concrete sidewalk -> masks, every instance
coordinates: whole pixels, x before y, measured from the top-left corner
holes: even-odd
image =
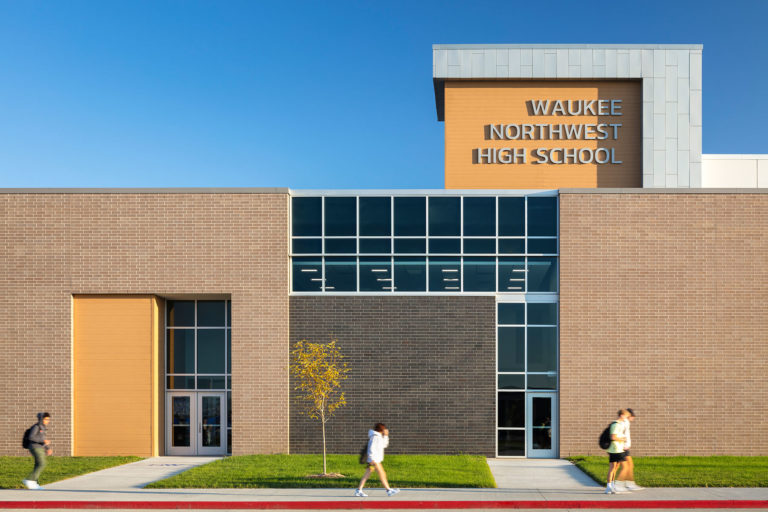
[[[536,509],[582,509],[591,504],[593,508],[648,508],[648,501],[662,506],[655,508],[703,508],[708,503],[715,508],[758,508],[768,509],[768,488],[658,488],[606,496],[603,487],[595,483],[569,462],[562,460],[492,459],[488,461],[498,485],[497,489],[404,489],[396,496],[388,498],[382,489],[367,489],[368,498],[354,498],[352,488],[320,489],[142,489],[146,483],[172,475],[216,458],[160,457],[113,468],[47,485],[45,490],[0,490],[0,508],[75,508],[217,508],[221,509],[264,508],[318,509],[338,508],[393,508],[525,508],[526,503]]]

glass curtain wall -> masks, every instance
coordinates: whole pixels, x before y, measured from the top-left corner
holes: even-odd
[[[553,295],[552,302],[497,302],[497,393],[498,429],[497,450],[498,456],[526,456],[526,392],[556,392],[558,388],[558,305]]]
[[[476,196],[426,196],[292,196],[292,290],[296,293],[340,292],[395,293],[419,292],[424,293],[555,293],[558,283],[557,196]]]
[[[227,392],[228,423],[227,428],[227,452],[231,452],[231,302],[227,300],[167,300],[166,308],[166,389],[176,391],[184,390],[193,391],[221,390]]]

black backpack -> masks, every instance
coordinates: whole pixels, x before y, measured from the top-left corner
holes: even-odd
[[[599,445],[601,449],[606,450],[610,447],[611,443],[612,443],[610,430],[613,424],[617,422],[613,422],[607,426],[601,434],[599,438]]]
[[[30,436],[31,432],[35,425],[34,425],[25,430],[23,436],[22,442],[22,446],[25,450],[30,448]]]

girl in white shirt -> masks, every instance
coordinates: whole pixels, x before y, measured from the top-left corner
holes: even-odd
[[[377,423],[373,430],[369,430],[369,438],[367,450],[367,458],[368,466],[364,475],[361,480],[359,485],[354,494],[357,497],[368,497],[363,491],[364,485],[375,468],[378,473],[381,481],[386,490],[388,496],[392,496],[401,490],[390,487],[382,463],[384,456],[384,450],[388,445],[389,441],[388,434],[388,428],[382,423]]]

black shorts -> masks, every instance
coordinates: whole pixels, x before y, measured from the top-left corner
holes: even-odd
[[[626,458],[630,456],[630,450],[625,450],[624,454]]]
[[[620,453],[609,453],[609,462],[612,463],[616,462],[620,463],[625,461],[626,460],[627,452],[622,452]]]

